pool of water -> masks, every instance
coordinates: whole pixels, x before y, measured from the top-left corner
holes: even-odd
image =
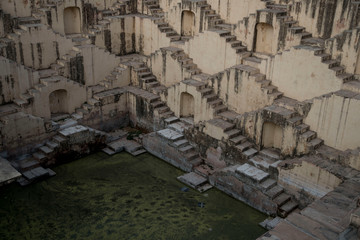
[[[135,157],[125,153],[118,154],[110,157],[102,153],[97,153],[76,161],[54,168],[57,176],[21,189],[16,183],[0,189],[0,240],[15,239],[154,239],[255,239],[266,231],[257,225],[265,219],[265,215],[215,189],[202,193],[190,189],[187,193],[180,189],[185,186],[175,178],[184,173],[150,154],[145,154]],[[199,202],[204,203],[204,207],[199,207]]]

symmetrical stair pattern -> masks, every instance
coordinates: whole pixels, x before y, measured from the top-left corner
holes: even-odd
[[[165,14],[163,10],[160,6],[158,0],[143,0],[144,3],[150,11],[151,15],[154,16],[154,22],[158,27],[161,32],[166,33],[166,36],[169,37],[171,42],[183,42],[187,41],[191,38],[187,36],[182,36],[175,31],[167,22],[165,18]]]

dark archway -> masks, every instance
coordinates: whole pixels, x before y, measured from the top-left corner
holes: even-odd
[[[270,24],[264,23],[258,23],[256,26],[256,34],[255,51],[258,52],[273,54],[274,54],[275,51],[273,49],[273,28]]]
[[[67,91],[62,89],[59,90],[53,91],[49,96],[50,111],[52,115],[53,114],[68,113],[68,102]]]
[[[183,117],[194,117],[195,109],[194,98],[191,94],[184,92],[182,93],[181,94],[180,111],[180,116]]]
[[[69,7],[64,9],[64,30],[65,34],[74,34],[81,33],[81,22],[80,9],[77,7]]]
[[[271,122],[266,122],[263,124],[262,139],[262,143],[263,147],[270,148],[274,148],[281,149],[282,145],[283,135],[283,129],[279,126]]]
[[[184,36],[192,36],[194,35],[195,21],[195,14],[191,11],[185,10],[182,12],[181,29],[181,35]]]

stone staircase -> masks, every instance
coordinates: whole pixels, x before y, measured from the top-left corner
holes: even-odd
[[[158,51],[168,51],[172,52],[171,57],[175,59],[181,64],[183,71],[184,72],[188,72],[190,77],[191,76],[202,74],[202,71],[198,68],[197,64],[194,63],[192,58],[188,57],[190,56],[183,51],[185,50],[175,47],[166,47],[164,48],[160,48],[162,49]]]
[[[284,192],[284,188],[278,185],[276,179],[268,173],[269,169],[265,170],[260,169],[254,162],[258,162],[254,160],[249,162],[253,164],[246,163],[241,165],[236,165],[231,169],[235,169],[234,174],[236,178],[245,183],[259,190],[263,193],[272,201],[277,205],[277,214],[281,217],[286,217],[290,213],[297,208],[298,204],[290,195]],[[269,150],[263,149],[257,158],[270,159],[270,157],[274,156],[274,153]],[[271,167],[276,168],[277,161],[272,164]]]
[[[55,164],[54,160],[55,156],[65,148],[69,143],[71,137],[88,132],[96,137],[101,136],[105,136],[106,134],[100,131],[87,127],[81,125],[77,125],[77,121],[70,121],[72,124],[68,124],[70,119],[62,119],[63,123],[58,126],[59,130],[55,136],[45,142],[42,146],[38,147],[36,151],[31,155],[25,155],[11,161],[12,166],[18,170],[23,176],[17,181],[21,186],[25,186],[44,178],[49,177],[56,175],[56,173],[50,169],[42,166],[47,165]],[[59,124],[58,122],[53,124]]]
[[[252,77],[254,81],[254,82],[258,84],[259,88],[261,88],[264,94],[268,95],[272,100],[273,101],[282,97],[283,97],[283,93],[279,91],[277,87],[271,84],[271,80],[267,79],[266,75],[261,73],[260,71],[260,67],[262,59],[253,55],[251,56],[243,59],[243,64],[242,64],[235,66],[238,69],[240,69],[246,72],[249,72],[250,77]]]
[[[328,65],[329,69],[333,70],[337,77],[345,83],[353,80],[354,78],[353,74],[347,73],[345,72],[345,68],[341,66],[339,61],[331,58],[333,57],[329,54],[325,53],[325,40],[320,38],[312,37],[312,34],[306,31],[304,27],[298,25],[298,22],[294,20],[290,13],[289,5],[278,4],[274,4],[271,2],[269,2],[266,9],[258,10],[258,13],[265,12],[272,14],[276,14],[277,19],[283,19],[281,24],[285,24],[285,28],[287,29],[287,38],[296,38],[299,40],[299,44],[294,46],[296,48],[304,48],[313,51],[315,56],[318,56],[324,64]]]
[[[160,9],[159,0],[143,0],[144,3],[150,12],[150,13],[154,18],[154,22],[158,27],[158,28],[161,32],[166,33],[166,36],[169,37],[171,42],[183,43],[189,40],[192,37],[186,36],[182,36],[175,31],[167,22],[165,18],[165,14],[162,8],[161,7]]]
[[[185,158],[187,163],[183,164],[189,164],[192,170],[193,169],[203,163],[203,161],[200,156],[196,149],[186,140],[184,134],[184,130],[193,126],[189,122],[184,119],[180,119],[174,116],[165,119],[166,127],[167,128],[157,131],[157,135],[169,141],[169,145],[176,149]]]
[[[211,5],[208,4],[207,1],[199,1],[198,6],[200,7],[202,12],[205,17],[205,21],[208,25],[203,28],[217,33],[218,33],[220,37],[224,38],[227,43],[231,45],[231,46],[236,52],[239,55],[243,58],[244,57],[250,56],[250,52],[247,51],[247,47],[242,45],[242,42],[238,40],[236,36],[232,34],[232,26],[231,24],[227,24],[226,25],[225,20],[221,19],[220,15],[216,14],[215,10],[211,9]]]
[[[196,90],[199,92],[206,103],[212,110],[214,114],[214,116],[217,116],[227,118],[230,120],[234,120],[237,114],[235,112],[228,110],[228,108],[224,105],[223,100],[220,99],[214,92],[212,88],[208,86],[208,83],[193,79],[188,79],[183,81],[182,82],[182,83],[190,86],[196,87]]]
[[[157,79],[153,74],[152,72],[145,63],[142,63],[134,68],[134,70],[137,75],[137,76],[139,87],[155,94],[159,94],[164,91],[166,91],[166,87],[160,84],[160,83]]]

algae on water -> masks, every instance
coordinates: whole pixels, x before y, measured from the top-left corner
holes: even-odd
[[[255,239],[266,231],[257,225],[267,217],[263,214],[230,197],[215,189],[202,193],[192,190],[182,191],[184,185],[175,179],[183,172],[149,154],[145,154],[135,157],[125,153],[119,154],[109,157],[101,152],[53,169],[58,173],[56,177],[22,188],[14,184],[3,189],[0,193],[0,239],[176,239]],[[201,208],[198,203],[205,203]]]

